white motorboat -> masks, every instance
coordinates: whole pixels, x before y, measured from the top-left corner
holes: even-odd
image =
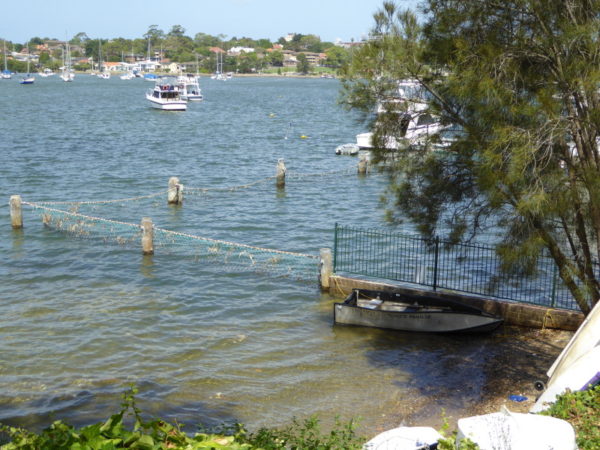
[[[51,69],[47,68],[40,72],[39,71],[39,76],[46,78],[46,77],[53,76],[54,74],[54,73]]]
[[[190,74],[178,76],[177,80],[180,92],[181,98],[188,101],[199,101],[203,100],[203,96],[200,89],[198,76]]]
[[[187,101],[181,98],[181,94],[176,77],[160,77],[157,81],[153,89],[148,90],[146,94],[146,98],[150,103],[153,108],[169,111],[185,111],[187,108]]]
[[[120,76],[120,79],[125,80],[131,80],[135,78],[135,74],[132,72],[128,72]]]
[[[381,146],[385,149],[396,150],[409,146],[425,146],[431,139],[447,128],[440,123],[438,119],[429,113],[427,99],[422,87],[417,80],[404,80],[398,83],[398,87],[392,98],[387,99],[378,104],[376,111],[377,115],[391,114],[399,121],[398,134],[385,137]],[[356,135],[356,144],[362,149],[372,149],[376,146],[372,143],[373,133],[367,132]]]

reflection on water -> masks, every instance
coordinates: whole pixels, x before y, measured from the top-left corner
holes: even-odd
[[[138,386],[142,410],[190,425],[244,421],[249,427],[283,425],[316,412],[324,419],[360,417],[367,431],[408,418],[419,398],[453,405],[476,400],[483,377],[483,362],[492,356],[490,339],[431,336],[332,326],[332,297],[319,291],[316,281],[308,283],[196,258],[181,257],[177,248],[156,247],[154,256],[142,256],[141,249],[116,245],[99,238],[74,238],[43,227],[38,217],[26,209],[24,231],[11,231],[7,208],[0,210],[1,293],[3,313],[0,317],[0,420],[35,427],[46,427],[51,420],[63,418],[76,425],[100,421],[120,408],[120,396],[132,382]],[[26,200],[102,200],[138,196],[165,190],[169,177],[177,175],[185,186],[213,188],[242,185],[274,175],[277,159],[284,158],[289,172],[315,174],[343,169],[356,164],[356,158],[334,155],[335,148],[365,129],[335,105],[339,86],[336,80],[238,78],[224,84],[203,79],[204,102],[194,104],[183,114],[163,114],[148,107],[144,101],[145,82],[80,76],[70,84],[47,78],[25,91],[18,83],[0,83],[0,94],[13,109],[0,122],[3,150],[0,185],[5,198],[18,193]],[[250,188],[186,194],[183,206],[166,205],[166,196],[141,202],[81,206],[81,213],[139,224],[142,217],[151,217],[156,227],[263,247],[318,255],[320,248],[331,247],[335,222],[372,227],[386,227],[378,200],[386,181],[376,174],[358,178],[352,170],[346,174],[288,179],[284,190],[275,188],[274,181]],[[454,386],[467,382],[472,391],[456,393]]]

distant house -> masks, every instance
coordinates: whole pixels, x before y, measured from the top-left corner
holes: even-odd
[[[145,60],[143,61],[139,61],[138,63],[141,70],[141,71],[146,72],[154,72],[161,68],[161,64],[156,61],[152,60]]]
[[[327,59],[327,55],[323,53],[302,52],[306,57],[307,60],[310,65],[315,66],[319,66],[323,64],[321,63]]]
[[[168,64],[163,66],[169,73],[178,73],[183,71],[183,67],[179,64],[174,62],[172,62]]]
[[[218,47],[210,47],[209,50],[210,52],[217,53],[226,53],[226,51]]]
[[[365,43],[363,42],[343,42],[339,41],[335,43],[335,45],[346,49],[350,49],[362,46]]]
[[[106,71],[115,72],[125,71],[126,69],[123,64],[122,62],[103,62],[102,65]]]
[[[301,52],[284,51],[283,53],[284,57],[283,64],[284,67],[295,67],[298,62],[298,55],[301,53],[305,55],[308,63],[312,66],[320,66],[327,59],[327,55],[323,53]]]
[[[298,61],[296,56],[296,52],[288,51],[284,51],[283,54],[283,66],[286,67],[294,67],[297,65]]]
[[[233,56],[237,56],[241,54],[242,53],[251,53],[255,51],[255,49],[254,48],[244,47],[232,47],[227,53],[228,55]]]

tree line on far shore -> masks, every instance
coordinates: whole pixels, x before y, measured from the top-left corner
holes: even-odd
[[[146,33],[141,37],[136,39],[114,38],[109,39],[91,38],[84,32],[77,33],[69,41],[71,56],[78,59],[90,58],[94,61],[102,60],[108,62],[130,61],[151,58],[164,60],[181,64],[194,65],[198,62],[199,70],[203,72],[212,72],[215,66],[215,49],[227,51],[233,48],[253,49],[253,51],[243,51],[236,55],[226,54],[223,59],[223,70],[241,73],[253,73],[268,68],[283,68],[285,52],[296,52],[300,59],[298,66],[303,72],[312,70],[310,66],[304,62],[300,68],[304,53],[318,53],[326,55],[321,65],[333,70],[341,68],[349,59],[349,50],[331,42],[323,42],[318,36],[311,34],[292,34],[280,38],[275,43],[266,38],[260,39],[232,37],[228,39],[222,34],[215,36],[200,32],[191,37],[186,34],[186,30],[181,25],[174,25],[167,34],[156,25],[151,25]],[[25,49],[38,56],[37,67],[55,69],[63,64],[64,41],[52,38],[33,37],[28,42],[20,43],[6,42],[6,50],[9,55],[12,51],[19,52]],[[26,62],[8,59],[9,70],[16,72],[25,72]],[[84,63],[79,63],[75,70],[88,70]]]

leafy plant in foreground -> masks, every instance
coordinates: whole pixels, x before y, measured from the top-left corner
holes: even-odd
[[[121,411],[102,423],[86,426],[78,430],[60,421],[56,421],[38,435],[24,429],[0,424],[0,434],[8,437],[9,441],[3,444],[0,440],[0,450],[37,450],[41,449],[72,450],[107,450],[127,448],[148,450],[161,449],[210,450],[215,449],[241,450],[262,449],[266,450],[281,449],[348,450],[361,448],[364,439],[357,436],[354,431],[354,421],[342,425],[337,419],[336,426],[329,434],[322,433],[317,419],[312,417],[301,424],[294,420],[293,425],[281,430],[263,428],[254,434],[249,434],[240,424],[224,429],[222,433],[197,433],[190,437],[177,426],[158,419],[144,421],[135,401],[136,388],[132,387],[124,393]],[[134,420],[130,430],[123,422],[129,415]]]
[[[159,419],[152,420],[148,422],[143,421],[140,412],[135,403],[136,388],[132,387],[129,392],[124,393],[122,407],[120,412],[111,416],[106,422],[87,426],[77,430],[61,421],[57,421],[37,435],[24,429],[0,425],[0,433],[6,434],[12,441],[1,446],[1,450],[29,450],[48,449],[93,450],[97,449],[106,450],[125,448],[150,450],[157,449],[187,449],[191,450],[216,449],[244,450],[253,448],[248,444],[236,443],[234,436],[224,436],[198,433],[191,437],[182,431],[177,425],[173,425]],[[123,419],[128,412],[133,416],[134,424],[131,431],[124,426]]]
[[[568,421],[575,428],[577,439],[577,444],[580,450],[591,449],[596,449],[600,448],[600,384],[593,388],[585,391],[568,392],[558,397],[555,402],[544,414]]]
[[[301,423],[294,419],[292,425],[280,430],[261,428],[255,433],[249,434],[244,431],[239,440],[250,444],[255,448],[267,450],[287,449],[292,450],[308,449],[323,450],[349,450],[362,448],[365,439],[355,434],[355,423],[352,419],[346,424],[341,423],[338,417],[334,427],[328,435],[321,432],[319,420],[313,416]]]

